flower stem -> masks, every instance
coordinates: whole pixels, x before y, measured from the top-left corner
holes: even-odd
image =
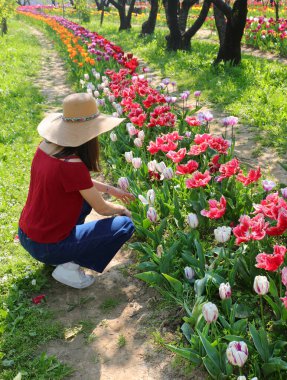
[[[261,315],[262,325],[265,331],[264,313],[263,310],[263,298],[262,296],[258,296],[260,297],[260,303]]]

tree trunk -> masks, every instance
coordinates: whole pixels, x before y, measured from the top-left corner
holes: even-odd
[[[181,34],[178,23],[177,12],[179,0],[168,0],[164,3],[167,17],[167,22],[169,29],[170,33],[167,37],[166,35],[167,45],[167,49],[177,51],[175,50],[181,49],[182,44],[181,41]]]
[[[5,33],[6,35],[8,31],[7,20],[4,16],[1,21],[1,35],[3,36]]]
[[[159,5],[158,4],[158,0],[151,0],[151,7],[149,15],[148,20],[143,23],[142,26],[141,35],[149,34],[153,34],[155,28]]]
[[[184,0],[180,9],[178,20],[179,28],[182,34],[183,33],[184,33],[186,29],[187,22],[188,16],[189,11],[192,5],[193,5],[198,1],[196,0]]]
[[[231,13],[231,17],[227,17],[227,21],[225,34],[223,42],[219,49],[218,55],[214,63],[216,64],[222,61],[226,62],[230,61],[232,65],[238,65],[241,60],[241,40],[243,35],[244,29],[246,23],[247,11],[247,0],[236,0]]]
[[[208,14],[211,3],[211,0],[204,0],[201,11],[198,17],[194,23],[183,35],[183,45],[186,46],[190,46],[190,43],[191,39],[201,27],[203,24]]]
[[[215,23],[219,39],[220,45],[220,46],[223,44],[226,27],[226,20],[223,12],[216,7],[216,5],[213,5],[213,9],[215,21]]]
[[[279,8],[280,4],[279,0],[275,0],[274,3],[275,9],[276,21],[280,20],[279,19]]]
[[[132,14],[134,10],[135,2],[137,0],[131,0],[130,3],[128,12],[127,17],[126,15],[128,28],[129,30],[131,27],[131,22]]]

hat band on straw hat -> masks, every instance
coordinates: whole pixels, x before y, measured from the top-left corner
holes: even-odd
[[[92,120],[96,118],[100,115],[100,112],[98,112],[96,113],[86,117],[73,117],[69,118],[62,116],[62,119],[66,122],[83,122]]]

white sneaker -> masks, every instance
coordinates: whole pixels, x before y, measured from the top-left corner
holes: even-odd
[[[95,279],[92,275],[87,275],[81,270],[79,265],[72,262],[69,262],[64,264],[58,265],[52,273],[53,278],[59,282],[71,287],[75,288],[80,289],[86,288],[94,283]]]

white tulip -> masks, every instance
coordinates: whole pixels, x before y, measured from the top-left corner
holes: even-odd
[[[148,166],[148,170],[153,172],[157,169],[156,168],[157,161],[155,160],[151,161],[149,161],[147,165]]]
[[[218,242],[223,243],[227,242],[230,238],[232,229],[230,228],[232,227],[221,226],[223,227],[219,227],[215,229],[214,228],[214,232],[215,238]]]
[[[133,152],[131,151],[129,152],[125,152],[125,158],[128,163],[131,163],[133,158]]]
[[[118,180],[118,185],[122,190],[127,191],[128,187],[129,187],[129,183],[128,178],[124,177],[120,177]]]
[[[139,138],[135,138],[134,142],[135,146],[139,148],[142,147],[143,143],[141,139]]]
[[[256,276],[254,279],[253,290],[259,295],[266,295],[269,291],[269,287],[270,285],[268,280],[266,276]]]
[[[199,223],[197,215],[194,213],[189,213],[187,217],[187,219],[188,223],[191,228],[197,228],[197,227]]]
[[[132,164],[135,169],[139,169],[141,167],[142,163],[142,162],[141,158],[133,158],[132,160]]]
[[[138,134],[138,138],[139,138],[143,141],[145,137],[145,135],[144,131],[141,130]]]
[[[169,179],[173,178],[174,175],[173,170],[172,168],[168,167],[164,169],[162,173],[164,179]]]
[[[216,321],[218,317],[218,310],[216,305],[210,302],[207,303],[202,306],[202,311],[205,321],[209,324]]]
[[[112,142],[116,142],[117,140],[117,136],[115,132],[111,132],[110,134],[110,138]]]

